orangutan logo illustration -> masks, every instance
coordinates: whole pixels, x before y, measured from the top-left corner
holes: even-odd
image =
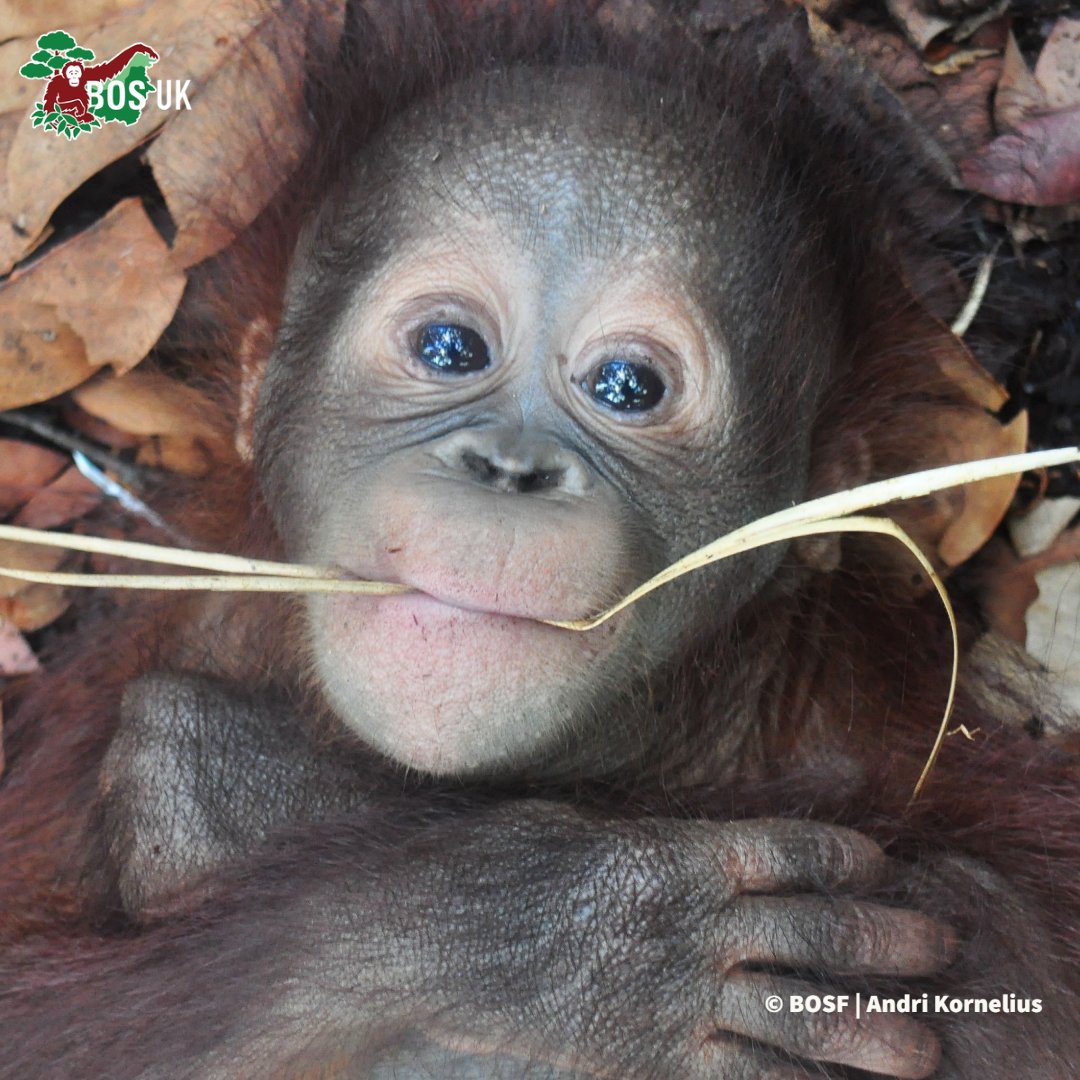
[[[131,125],[139,119],[149,94],[157,92],[157,88],[147,76],[146,69],[160,58],[153,48],[141,43],[130,45],[107,61],[95,64],[93,50],[78,46],[74,37],[60,29],[40,36],[31,60],[20,68],[20,74],[27,79],[47,79],[43,97],[37,103],[31,117],[34,126],[70,140],[105,123],[116,122]]]

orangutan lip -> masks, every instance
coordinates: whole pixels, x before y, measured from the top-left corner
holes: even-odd
[[[422,585],[409,580],[404,575],[383,573],[376,574],[355,569],[339,564],[334,568],[339,570],[344,577],[361,580],[375,580],[407,586],[412,592],[381,596],[380,600],[403,599],[410,597],[422,597],[449,608],[480,615],[538,623],[542,623],[548,619],[557,619],[563,616],[526,612],[521,610],[497,606],[498,596],[494,598],[495,604],[473,601],[451,591],[436,590],[428,582]]]
[[[502,611],[484,606],[473,605],[453,599],[449,599],[413,585],[410,593],[397,594],[394,598],[403,600],[413,598],[431,602],[445,608],[467,612],[471,614],[523,621],[539,621],[528,616]]]

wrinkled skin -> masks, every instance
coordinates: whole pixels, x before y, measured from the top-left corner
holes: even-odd
[[[253,465],[287,557],[412,586],[393,597],[313,595],[305,599],[292,670],[223,681],[216,656],[132,681],[101,778],[105,875],[127,933],[86,942],[43,975],[31,950],[13,953],[0,1034],[12,1075],[143,1077],[294,1075],[325,1065],[355,1076],[706,1078],[766,1080],[866,1074],[957,1079],[1054,1077],[1077,1050],[1065,981],[1041,918],[993,872],[969,861],[917,855],[901,867],[862,833],[807,819],[655,816],[611,800],[574,805],[575,788],[642,775],[678,736],[662,703],[694,646],[722,638],[740,609],[769,594],[783,552],[766,548],[669,585],[597,631],[577,635],[537,621],[588,615],[701,543],[804,495],[811,466],[810,423],[837,362],[842,283],[815,254],[796,188],[731,115],[703,124],[645,82],[594,69],[528,69],[471,79],[392,121],[348,166],[295,252],[277,343],[258,376]],[[768,995],[941,986],[1045,996],[1041,1016],[939,1019],[768,1010]],[[718,785],[744,779],[761,719],[733,683],[729,700],[709,699],[708,779]],[[732,672],[754,668],[734,641]],[[183,645],[196,656],[200,625]]]
[[[433,1042],[382,1063],[389,1076],[472,1068],[481,1076],[521,1076],[529,1059],[536,1076],[588,1074],[652,1077],[785,1077],[801,1075],[786,1055],[858,1066],[876,1073],[908,1077],[927,1076],[940,1055],[937,1041],[926,1026],[900,1016],[858,1024],[852,1015],[798,1015],[766,1011],[767,996],[821,991],[806,978],[917,976],[938,972],[955,953],[955,939],[947,927],[919,913],[841,897],[883,885],[896,871],[873,842],[850,830],[782,819],[731,823],[605,820],[550,803],[519,802],[470,811],[403,837],[404,852],[372,851],[377,874],[358,877],[342,892],[341,864],[295,899],[320,932],[306,943],[296,976],[306,988],[299,1002],[282,993],[274,1009],[320,1015],[320,1035],[348,1045],[360,1036],[376,1044],[397,1027],[418,1027]],[[381,824],[387,797],[365,799],[357,777],[298,740],[268,743],[273,702],[244,702],[214,684],[157,677],[134,685],[127,696],[125,729],[106,762],[107,809],[127,909],[148,914],[185,881],[253,846],[273,827],[351,811],[340,835],[362,840],[368,822]],[[340,944],[362,933],[365,966]],[[271,1061],[281,1052],[269,1030],[261,1049]],[[217,1048],[203,1067],[213,1075],[216,1055],[237,1050]],[[502,1053],[478,1058],[461,1047]],[[207,754],[222,739],[229,754]]]
[[[683,554],[796,495],[805,481],[807,438],[784,439],[771,474],[728,485],[755,448],[755,408],[732,373],[780,332],[764,320],[749,328],[723,286],[732,277],[780,277],[779,256],[744,250],[749,195],[731,177],[717,181],[681,149],[678,114],[656,111],[649,88],[597,71],[556,76],[520,71],[456,88],[432,116],[404,118],[359,162],[344,201],[326,207],[294,269],[285,320],[267,369],[256,426],[255,460],[291,557],[414,586],[420,593],[386,598],[314,594],[308,601],[311,652],[319,682],[334,710],[363,740],[404,765],[439,775],[499,775],[544,769],[570,745],[571,770],[584,772],[581,714],[619,708],[649,676],[716,619],[716,589],[737,603],[765,581],[779,554],[772,548],[677,583],[588,635],[556,630],[533,621],[590,615]],[[490,355],[482,370],[444,373],[423,364],[415,344],[419,330],[449,323],[481,335]],[[589,384],[611,360],[625,360],[663,380],[663,396],[650,408],[618,411],[596,400]],[[823,331],[803,339],[804,362],[827,365],[829,339]],[[784,406],[795,417],[809,408],[816,388],[803,386]],[[644,133],[625,121],[626,97],[641,107]],[[287,437],[309,425],[321,431],[318,440]],[[374,190],[386,194],[369,207],[361,196]]]

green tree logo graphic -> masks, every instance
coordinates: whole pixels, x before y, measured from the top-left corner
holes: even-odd
[[[42,99],[37,102],[31,117],[34,126],[70,140],[105,123],[116,122],[131,125],[138,120],[149,94],[156,91],[145,70],[159,58],[157,52],[145,44],[133,44],[105,62],[93,65],[94,51],[78,46],[74,37],[62,30],[55,30],[37,38],[37,50],[19,72],[25,79],[48,79]]]

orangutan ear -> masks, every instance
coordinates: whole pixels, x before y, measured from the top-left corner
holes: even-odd
[[[852,488],[868,482],[872,474],[873,456],[869,443],[859,431],[847,430],[834,435],[833,451],[811,479],[808,497],[812,498],[833,492]],[[793,541],[792,549],[796,558],[811,569],[829,574],[839,567],[841,556],[841,535],[834,533],[800,538]]]
[[[234,433],[234,446],[241,459],[246,462],[251,462],[253,455],[253,437],[254,421],[257,403],[273,338],[270,322],[260,315],[249,323],[242,335],[237,352],[240,369],[236,422]]]

